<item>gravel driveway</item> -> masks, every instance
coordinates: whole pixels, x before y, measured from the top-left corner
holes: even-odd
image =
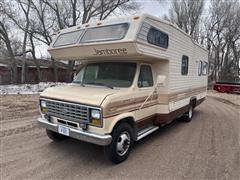
[[[102,147],[71,139],[59,143],[55,143],[48,139],[45,134],[45,130],[37,125],[36,120],[39,115],[38,110],[38,95],[12,95],[0,96],[0,154],[0,172],[2,180],[9,179],[98,179],[187,179],[240,179],[240,108],[238,104],[227,102],[215,97],[210,94],[205,102],[195,109],[194,117],[192,123],[183,123],[176,120],[171,124],[162,128],[135,144],[134,148],[129,158],[124,162],[118,165],[114,165],[104,158]],[[240,97],[239,95],[233,95],[235,100]]]

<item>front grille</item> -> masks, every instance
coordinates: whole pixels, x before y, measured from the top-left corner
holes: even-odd
[[[48,110],[48,114],[57,118],[60,118],[73,121],[76,122],[88,122],[89,113],[89,108],[86,106],[78,104],[65,102],[61,101],[50,100],[46,100],[46,105]]]

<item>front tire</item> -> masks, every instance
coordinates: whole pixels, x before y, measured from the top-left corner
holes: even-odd
[[[133,144],[133,131],[130,125],[126,123],[121,123],[113,130],[112,135],[112,143],[104,148],[105,156],[106,154],[107,158],[115,164],[121,163],[122,162],[127,159],[131,151]]]
[[[46,133],[48,137],[52,140],[56,142],[62,141],[66,139],[67,139],[67,137],[58,133],[54,132],[50,130],[46,129]]]

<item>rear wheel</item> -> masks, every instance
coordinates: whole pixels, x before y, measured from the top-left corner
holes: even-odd
[[[193,114],[193,106],[192,102],[189,106],[189,110],[183,115],[183,118],[184,122],[190,122],[192,120]]]
[[[112,143],[108,146],[104,147],[104,150],[105,154],[109,160],[110,160],[114,163],[117,164],[127,159],[129,155],[132,148],[133,142],[133,131],[130,125],[126,123],[121,123],[113,130],[112,137]]]
[[[56,142],[61,141],[67,139],[67,137],[58,133],[54,132],[50,130],[46,129],[46,133],[48,137],[52,140]]]

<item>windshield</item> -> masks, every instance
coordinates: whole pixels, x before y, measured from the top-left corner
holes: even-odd
[[[125,63],[109,62],[106,62],[102,63],[95,63],[89,64],[83,67],[78,74],[74,80],[73,83],[78,83],[83,85],[88,84],[98,85],[102,86],[111,87],[127,87],[131,86],[133,81],[136,70],[136,63]]]

